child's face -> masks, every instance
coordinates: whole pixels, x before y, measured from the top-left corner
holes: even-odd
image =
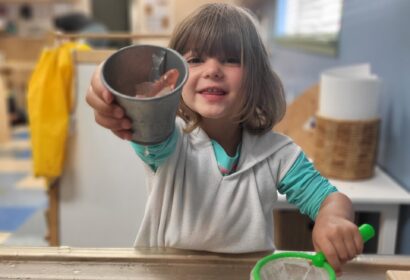
[[[220,58],[204,56],[200,57],[191,52],[187,52],[184,56],[189,65],[189,76],[187,81],[183,88],[182,95],[185,104],[192,110],[196,112],[204,118],[227,120],[233,120],[233,117],[239,112],[242,95],[241,89],[243,73],[243,68],[239,59],[235,58]]]

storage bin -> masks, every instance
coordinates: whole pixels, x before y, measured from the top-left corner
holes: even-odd
[[[324,177],[346,180],[355,180],[368,178],[373,176],[377,153],[380,121],[379,119],[360,121],[348,121],[331,119],[317,115],[316,120],[314,147],[314,164]]]

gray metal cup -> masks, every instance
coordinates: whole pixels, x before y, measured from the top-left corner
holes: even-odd
[[[160,143],[169,137],[174,130],[176,113],[178,108],[183,86],[188,78],[188,66],[184,58],[178,53],[172,49],[151,45],[134,45],[120,49],[109,57],[104,63],[102,70],[102,81],[109,91],[112,92],[117,103],[124,108],[126,114],[132,121],[132,141],[145,145],[150,145]],[[178,79],[174,89],[170,93],[160,97],[142,98],[135,97],[135,86],[139,83],[148,81],[152,75],[153,63],[152,57],[159,53],[163,55],[165,51],[165,55],[162,67],[162,74],[171,69],[177,69],[179,73]]]

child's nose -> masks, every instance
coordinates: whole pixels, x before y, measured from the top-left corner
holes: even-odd
[[[222,78],[223,76],[222,66],[218,59],[212,58],[208,58],[205,62],[204,76],[208,78],[217,78],[215,79]]]

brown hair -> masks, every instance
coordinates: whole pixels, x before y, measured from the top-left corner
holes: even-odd
[[[270,67],[268,54],[256,28],[255,21],[250,12],[243,8],[232,5],[219,3],[213,3],[202,6],[178,25],[174,31],[169,46],[182,54],[193,51],[200,56],[204,55],[213,57],[226,56],[232,56],[240,58],[242,67],[244,67],[244,79],[242,83],[242,87],[244,94],[240,114],[236,116],[239,123],[252,134],[261,134],[272,129],[275,124],[280,121],[286,111],[286,103],[282,83]],[[189,108],[181,98],[178,115],[186,121],[188,132],[200,125],[201,116]]]

